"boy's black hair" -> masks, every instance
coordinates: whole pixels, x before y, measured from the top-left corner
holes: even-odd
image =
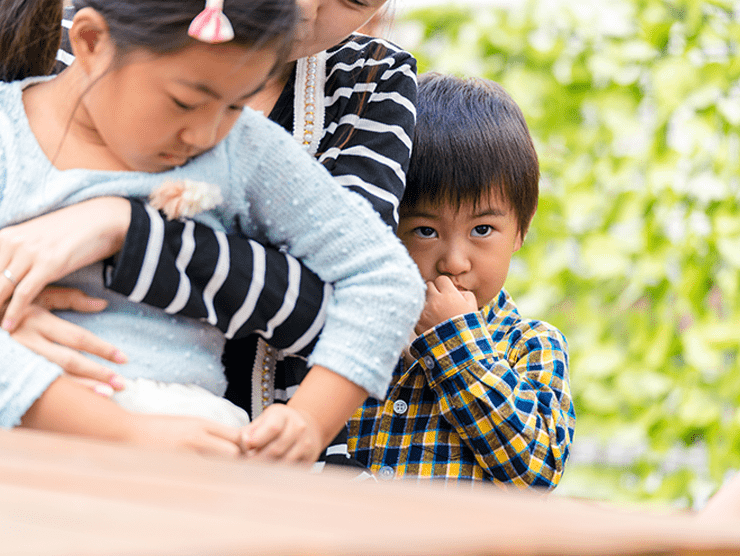
[[[401,203],[401,210],[411,210],[421,203],[437,204],[448,203],[458,209],[464,204],[471,203],[475,208],[490,195],[507,203],[515,212],[520,235],[524,237],[537,207],[539,174],[538,158],[522,112],[517,105],[501,86],[492,81],[478,78],[463,78],[435,73],[427,73],[420,76],[417,106],[417,122],[405,193]]]

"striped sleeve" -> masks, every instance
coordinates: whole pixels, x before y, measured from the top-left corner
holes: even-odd
[[[220,329],[229,338],[239,338],[256,332],[277,348],[290,353],[309,354],[325,318],[325,304],[332,289],[293,257],[238,235],[226,234],[190,220],[170,222],[149,206],[139,201],[131,200],[132,219],[123,249],[114,261],[109,261],[106,271],[106,286],[132,300],[163,309],[169,313],[204,319]]]
[[[416,61],[410,54],[383,40],[359,35],[354,36],[328,52],[325,97],[325,133],[319,146],[318,159],[341,185],[365,197],[388,225],[395,230],[398,223],[398,206],[404,191],[416,116],[415,107],[417,86],[416,79]]]

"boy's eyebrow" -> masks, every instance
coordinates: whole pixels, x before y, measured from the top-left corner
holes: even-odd
[[[481,217],[488,216],[501,217],[506,216],[508,211],[497,208],[489,208],[475,214],[474,215],[475,218],[479,218]]]
[[[479,218],[487,216],[500,217],[506,216],[508,212],[499,208],[487,208],[478,212],[477,212],[472,215],[473,218]],[[406,218],[417,218],[438,219],[440,216],[432,212],[426,212],[422,210],[416,210],[407,212],[402,215]]]

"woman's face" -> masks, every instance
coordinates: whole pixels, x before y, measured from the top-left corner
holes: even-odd
[[[372,18],[379,9],[385,4],[387,0],[297,0],[301,15],[297,31],[297,39],[290,57],[294,60],[321,52],[337,44]]]

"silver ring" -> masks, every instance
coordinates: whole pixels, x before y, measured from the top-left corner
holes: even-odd
[[[9,281],[10,281],[13,286],[16,286],[18,283],[17,279],[14,276],[10,271],[10,270],[6,268],[2,273],[5,278]]]

